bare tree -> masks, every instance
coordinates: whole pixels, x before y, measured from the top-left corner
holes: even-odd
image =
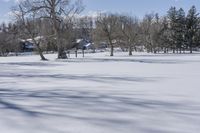
[[[151,38],[152,46],[151,44],[152,48],[152,52],[156,53],[160,51],[160,44],[162,43],[161,41],[162,27],[162,23],[160,22],[160,18],[158,14],[156,13],[152,22],[150,30]]]
[[[6,56],[7,55],[9,51],[9,46],[10,48],[9,43],[8,34],[8,30],[6,24],[4,23],[3,22],[0,26],[0,56]]]
[[[57,42],[56,42],[58,50],[58,58],[60,59],[67,58],[65,51],[65,48],[63,36],[63,29],[65,29],[65,33],[66,32],[70,33],[71,28],[68,26],[72,26],[72,21],[75,16],[76,15],[80,13],[83,9],[81,2],[82,1],[76,1],[75,3],[71,3],[71,1],[69,0],[38,0],[36,5],[33,6],[33,9],[43,13],[44,15],[40,17],[47,18],[52,22],[52,25],[55,37],[56,37]],[[66,41],[66,38],[65,39]]]
[[[51,23],[51,25],[53,26],[49,27],[53,29],[53,35],[49,35],[56,39],[56,43],[58,50],[58,57],[59,59],[63,58],[67,58],[65,51],[65,43],[67,36],[64,40],[63,37],[63,31],[68,32],[70,33],[70,29],[69,31],[65,31],[69,29],[69,26],[71,26],[73,18],[83,10],[83,8],[82,4],[80,0],[73,3],[71,3],[71,0],[26,0],[21,2],[28,11],[20,10],[25,12],[22,13],[22,16],[28,12],[31,14],[29,16],[31,15],[33,16],[37,16],[38,19],[48,19]]]
[[[15,24],[7,23],[9,24],[2,23],[0,26],[0,55],[5,56],[6,56],[11,52],[15,52],[17,56],[17,52],[20,51],[20,48],[17,37],[18,35],[18,33],[17,28]]]
[[[148,52],[153,52],[151,33],[151,28],[154,16],[154,14],[150,13],[152,14],[147,14],[145,15],[143,20],[141,24],[142,34],[143,34],[142,36],[142,40],[147,51]]]
[[[114,14],[100,14],[97,19],[96,26],[97,29],[95,29],[99,32],[97,32],[102,38],[106,39],[111,49],[110,54],[110,56],[113,56],[114,50],[114,42],[117,38],[117,34],[118,30],[117,32],[119,21],[118,16]]]
[[[92,33],[94,26],[93,22],[93,18],[86,16],[78,18],[76,20],[76,33],[78,38],[83,38],[88,40],[92,40]]]
[[[121,16],[120,19],[122,25],[121,30],[122,34],[125,39],[125,40],[128,45],[129,53],[130,57],[132,55],[133,47],[135,47],[135,45],[136,45],[139,32],[139,21],[136,17],[128,16]]]
[[[41,60],[47,60],[44,56],[40,45],[42,40],[41,29],[41,20],[36,11],[32,9],[30,1],[22,1],[18,6],[17,8],[13,9],[13,14],[14,14],[16,19],[16,23],[18,23],[20,29],[23,30],[23,34],[24,34],[28,35],[29,39],[30,37],[33,43],[34,43],[41,58]]]

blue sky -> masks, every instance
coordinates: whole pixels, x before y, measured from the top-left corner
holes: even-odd
[[[162,15],[166,13],[166,12],[171,6],[175,6],[179,8],[181,7],[186,11],[193,5],[195,5],[197,8],[199,12],[200,10],[200,0],[83,0],[83,4],[85,5],[85,12],[84,10],[83,14],[87,14],[88,12],[91,14],[94,12],[106,11],[107,12],[114,12],[121,13],[119,12],[135,15],[141,18],[144,14],[152,12],[157,12]],[[13,2],[16,0],[0,0],[0,22],[4,21],[8,21],[9,19],[8,15],[7,15],[10,10],[11,7],[17,3]]]

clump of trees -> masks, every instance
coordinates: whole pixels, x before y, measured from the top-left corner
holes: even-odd
[[[18,55],[18,52],[22,52],[21,51],[20,45],[18,45],[19,43],[18,36],[19,38],[19,33],[17,25],[15,24],[10,23],[7,25],[4,23],[3,22],[0,26],[0,56],[8,56],[6,55],[10,52],[16,53],[14,54]]]
[[[166,53],[170,51],[180,53],[187,51],[191,53],[195,50],[199,49],[200,43],[199,39],[200,29],[200,19],[199,14],[193,5],[186,15],[185,11],[181,8],[176,10],[176,7],[171,7],[165,16],[159,16],[158,13],[154,13],[146,14],[142,20],[140,20],[136,17],[128,15],[114,14],[106,14],[102,15],[102,14],[97,17],[95,30],[98,35],[98,40],[100,37],[102,41],[107,41],[111,49],[111,56],[113,56],[113,46],[123,47],[121,48],[127,47],[129,55],[132,55],[133,50],[137,51],[138,48],[142,48],[144,51],[155,53],[162,52]]]
[[[54,40],[54,44],[56,45],[58,53],[58,59],[66,59],[67,57],[65,50],[71,44],[73,37],[73,29],[74,31],[73,24],[73,20],[76,15],[80,13],[83,9],[83,7],[80,0],[73,3],[73,2],[69,0],[24,0],[26,1],[21,1],[17,7],[13,10],[14,15],[16,18],[16,22],[20,24],[21,29],[25,35],[32,39],[33,42],[36,46],[38,52],[42,60],[48,60],[44,57],[43,52],[40,45],[45,45],[40,43],[42,42],[47,44],[49,39]]]
[[[44,56],[42,52],[52,50],[58,52],[58,59],[66,59],[67,57],[66,51],[71,49],[75,40],[81,38],[89,40],[94,43],[96,47],[100,47],[99,44],[106,43],[110,49],[110,56],[114,56],[114,47],[120,47],[123,51],[127,51],[131,57],[133,51],[143,51],[155,53],[164,52],[164,53],[173,52],[181,53],[187,51],[192,52],[200,48],[200,18],[195,6],[192,6],[186,14],[182,8],[178,9],[175,7],[170,8],[165,16],[161,16],[157,13],[146,14],[141,21],[135,16],[125,14],[101,13],[95,18],[85,16],[83,17],[78,16],[83,9],[81,1],[73,2],[69,0],[26,0],[20,2],[18,6],[13,9],[13,11],[15,22],[7,24],[4,23],[0,25],[0,55],[5,56],[10,52],[19,53],[21,49],[19,45],[18,45],[21,38],[26,39],[31,38],[35,45],[42,60],[47,60]]]

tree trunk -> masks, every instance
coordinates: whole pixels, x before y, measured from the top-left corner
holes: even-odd
[[[131,45],[129,45],[129,56],[132,56],[133,55],[132,52],[133,49]]]
[[[44,57],[42,49],[41,49],[39,44],[32,38],[32,39],[36,45],[36,47],[40,56],[41,60],[46,61],[48,60]]]
[[[111,46],[110,56],[114,56],[114,47],[112,43]]]
[[[58,48],[58,59],[67,59],[67,55],[63,47],[59,47],[61,48]]]
[[[167,53],[167,48],[164,48],[164,53]]]
[[[192,46],[190,44],[190,53],[193,53]]]
[[[78,56],[78,49],[76,47],[75,54],[76,59]]]
[[[57,39],[58,53],[58,59],[67,59],[67,52],[66,54],[65,49],[62,43],[62,42],[59,37],[57,37],[58,41]]]
[[[188,44],[190,53],[193,53],[193,49],[192,45],[193,47],[193,42],[191,38],[191,36],[189,40],[188,39],[189,45]]]
[[[137,52],[137,49],[135,45],[134,48],[135,52]]]
[[[192,50],[192,46],[190,46],[190,53],[191,55],[193,51]]]
[[[46,61],[47,61],[47,60],[41,52],[39,52],[39,54],[41,58],[41,60]]]
[[[173,54],[175,54],[175,48],[173,48]]]
[[[84,59],[85,54],[83,49],[82,51],[82,55]]]

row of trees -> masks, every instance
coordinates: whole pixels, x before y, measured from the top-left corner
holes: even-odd
[[[38,52],[42,60],[46,60],[42,51],[55,50],[58,52],[58,58],[61,59],[68,58],[65,51],[73,48],[73,43],[76,39],[81,38],[92,41],[96,47],[103,43],[107,43],[111,50],[110,55],[114,56],[114,47],[121,47],[124,51],[128,51],[129,55],[132,55],[132,51],[143,50],[156,53],[162,51],[166,53],[170,51],[176,52],[189,51],[192,53],[192,51],[199,48],[200,44],[200,18],[194,5],[188,12],[187,15],[182,8],[178,9],[171,7],[165,16],[160,17],[157,13],[146,14],[142,20],[140,20],[136,17],[130,15],[118,14],[100,13],[96,18],[88,17],[80,17],[79,15],[83,9],[82,2],[80,1],[73,2],[69,0],[26,0],[20,2],[18,6],[13,9],[13,16],[14,22],[7,25],[3,23],[0,27],[0,54],[4,55],[8,52],[20,52],[19,42],[21,38],[26,39],[30,38],[36,46]]]
[[[14,24],[10,23],[7,25],[4,23],[3,22],[0,26],[0,56],[6,56],[10,51],[11,53],[11,51],[16,53],[17,54],[18,52],[22,52],[21,49],[20,44],[19,46],[18,32],[19,34],[17,26]]]
[[[200,45],[200,19],[199,14],[193,5],[186,15],[184,11],[181,7],[178,11],[175,7],[171,7],[168,12],[166,16],[159,17],[157,13],[146,14],[141,22],[137,17],[133,17],[128,15],[108,14],[99,15],[96,22],[96,29],[95,27],[97,37],[100,37],[100,40],[103,40],[103,38],[107,41],[111,48],[111,56],[113,56],[113,49],[115,45],[120,46],[129,50],[129,55],[132,55],[132,51],[141,48],[145,49],[148,52],[152,52],[156,53],[162,51],[166,52],[171,51],[175,52],[190,51],[191,54],[194,49],[198,49]]]
[[[31,39],[35,45],[38,52],[42,60],[47,60],[43,54],[44,47],[48,48],[53,45],[55,46],[52,48],[57,48],[58,54],[58,59],[63,59],[67,58],[65,51],[72,45],[72,41],[74,38],[75,29],[74,28],[74,20],[79,13],[83,10],[82,2],[80,1],[73,2],[69,0],[26,0],[24,1],[20,1],[19,5],[13,8],[12,12],[13,14],[13,18],[15,22],[8,25],[2,24],[0,33],[2,34],[0,40],[2,55],[9,51],[15,51],[11,48],[15,48],[12,46],[15,45],[22,39]],[[14,41],[15,43],[10,42],[10,40]],[[13,35],[13,39],[9,38]],[[14,31],[12,31],[14,27]],[[17,49],[14,50],[17,51]]]

